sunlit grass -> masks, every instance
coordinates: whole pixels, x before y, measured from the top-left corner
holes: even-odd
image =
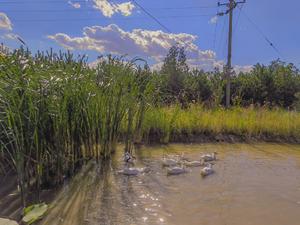
[[[300,112],[288,111],[281,109],[253,108],[242,108],[236,107],[229,110],[221,108],[211,109],[207,109],[199,105],[193,105],[187,109],[181,109],[175,106],[158,108],[153,108],[147,111],[144,127],[144,132],[149,132],[150,130],[158,131],[165,135],[172,133],[203,134],[231,134],[245,136],[253,136],[258,137],[262,135],[266,135],[284,137],[300,137]]]

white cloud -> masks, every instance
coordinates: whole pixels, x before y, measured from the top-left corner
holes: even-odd
[[[7,33],[3,35],[2,38],[7,39],[13,40],[17,39],[18,35],[17,35],[13,33]]]
[[[216,24],[218,20],[218,16],[215,16],[211,18],[209,22],[211,24]]]
[[[54,35],[49,35],[48,37],[67,49],[74,50],[93,50],[102,54],[127,55],[131,57],[141,57],[147,60],[154,60],[154,67],[159,68],[170,47],[177,44],[185,47],[185,51],[187,56],[187,63],[192,67],[197,67],[206,70],[211,70],[215,68],[222,70],[224,64],[223,61],[217,60],[215,52],[211,50],[202,50],[194,43],[198,37],[195,35],[184,33],[167,33],[160,30],[152,31],[153,30],[134,29],[131,31],[125,31],[116,25],[112,24],[107,26],[99,26],[85,27],[83,30],[83,35],[79,37],[70,37],[69,35],[62,33],[58,33]]]
[[[72,1],[68,1],[68,5],[69,3],[73,8],[77,9],[81,8],[81,7],[80,3],[73,3]]]
[[[1,12],[0,13],[0,29],[12,30],[12,24],[10,20],[6,14]]]
[[[235,65],[233,68],[234,70],[237,74],[241,72],[245,73],[250,72],[253,68],[253,66],[251,65],[239,66],[241,65]]]
[[[119,4],[110,2],[107,0],[93,0],[94,5],[93,7],[98,10],[100,10],[105,17],[112,17],[115,13],[119,13],[125,16],[127,16],[131,15],[133,10],[135,7],[135,5],[130,2],[121,3]]]

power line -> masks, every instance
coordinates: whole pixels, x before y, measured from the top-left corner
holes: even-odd
[[[242,9],[243,9],[244,4],[243,4],[239,7],[238,5],[239,11],[239,13],[234,26],[233,33],[235,33],[236,29],[237,29],[240,17]]]
[[[21,0],[19,1],[1,1],[0,4],[20,4],[37,3],[57,3],[68,4],[68,1],[56,0],[51,0],[53,1],[47,0],[42,0],[44,1],[39,0],[35,0],[27,1]],[[184,8],[216,8],[216,6],[210,5],[201,5],[199,6],[191,6],[181,7]],[[71,2],[78,3],[88,3],[88,1],[84,0],[75,0]],[[169,7],[165,9],[168,9],[173,7]],[[110,0],[106,0],[108,1]]]
[[[146,20],[150,18],[146,17],[136,17],[116,18],[104,18],[100,17],[102,18],[60,18],[40,19],[13,19],[13,22],[64,22],[86,21],[91,21],[95,20],[100,21],[110,21],[114,20],[118,21],[135,20],[141,20],[139,19]],[[179,15],[161,16],[155,18],[163,19],[167,19],[186,18],[192,18],[209,17],[213,15],[211,14],[206,14],[204,15],[199,14],[195,15],[189,15],[177,16]]]
[[[68,4],[68,2],[67,1],[57,0],[53,0],[51,1],[47,0],[40,1],[42,0],[33,0],[29,1],[2,1],[1,0],[0,5],[4,5],[9,4],[7,5],[14,4],[28,4],[33,3],[33,4],[37,3],[41,4],[48,3],[57,3]],[[189,6],[175,7],[171,7],[153,8],[147,8],[150,9],[165,9],[169,10],[186,9],[210,9],[217,8],[217,6],[209,5],[202,5],[198,6]],[[74,0],[74,3],[79,3],[83,4],[84,3],[89,3],[85,0]],[[110,0],[106,0],[108,1]]]
[[[135,0],[132,0],[134,4],[138,6],[141,10],[155,21],[156,21],[157,25],[158,24],[167,31],[167,32],[172,33],[170,29],[163,24],[154,16],[149,12]]]
[[[216,50],[216,38],[217,34],[218,20],[217,20],[215,24],[214,33],[213,44],[213,48],[215,52]]]
[[[32,9],[18,10],[11,10],[9,9],[4,11],[9,12],[20,12],[18,13],[27,12],[72,12],[89,11],[98,11],[97,9],[91,8],[83,8],[77,9],[71,8],[68,8],[64,9],[38,9],[30,10]],[[199,9],[204,9],[204,7],[156,7],[154,8],[147,8],[147,10],[182,10]],[[1,6],[1,1],[0,4]]]
[[[222,50],[224,50],[220,48],[222,48],[223,39],[223,35],[225,30],[225,25],[227,24],[225,19],[223,19],[223,25],[221,30],[220,41],[218,46],[217,51],[218,52]],[[223,58],[223,54],[222,52],[222,56]]]
[[[276,51],[279,56],[283,58],[284,58],[280,51],[279,50],[274,44],[265,34],[262,30],[244,11],[242,11],[243,14],[254,27],[262,36],[268,44],[272,47],[274,51]]]
[[[158,20],[157,17],[154,16],[149,12],[135,0],[132,0],[133,3],[137,5],[140,9],[157,23],[168,32],[171,33],[172,33],[172,31]],[[184,45],[187,46],[187,45],[192,48],[193,50],[194,46],[193,44],[188,42],[189,43],[182,42],[184,41],[178,40],[177,41],[177,45],[179,41],[184,46]]]

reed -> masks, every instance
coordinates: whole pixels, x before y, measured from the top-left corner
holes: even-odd
[[[259,108],[250,107],[246,108],[234,107],[229,110],[220,107],[218,108],[208,109],[198,104],[194,104],[186,109],[182,109],[176,106],[163,107],[153,108],[146,113],[143,129],[145,139],[146,138],[151,139],[148,135],[158,134],[161,138],[160,141],[166,143],[170,140],[170,134],[176,135],[185,134],[190,136],[195,135],[210,134],[208,135],[230,134],[247,137],[254,137],[269,136],[287,138],[300,138],[300,113],[295,111],[289,111],[281,109],[271,109],[263,107]]]
[[[121,134],[120,130],[122,125],[127,129],[127,136],[126,140],[127,146],[126,151],[130,151],[134,135],[135,120],[137,112],[142,114],[145,107],[144,95],[149,85],[149,78],[144,88],[140,87],[142,74],[147,77],[149,73],[132,62],[126,62],[121,58],[108,57],[100,62],[96,68],[88,67],[85,56],[76,58],[69,52],[56,54],[51,51],[43,53],[39,52],[33,57],[28,50],[20,49],[1,59],[0,64],[0,141],[1,145],[0,164],[3,171],[8,166],[14,169],[18,177],[18,184],[21,190],[22,202],[25,207],[28,193],[32,191],[37,192],[37,201],[39,201],[40,191],[45,186],[55,186],[61,184],[66,177],[71,176],[80,168],[83,163],[91,158],[102,159],[109,158],[114,151]],[[143,119],[139,118],[140,125]],[[129,123],[124,123],[125,119]]]

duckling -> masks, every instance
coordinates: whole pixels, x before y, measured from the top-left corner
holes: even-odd
[[[140,172],[143,173],[149,173],[151,171],[149,167],[145,167],[143,168],[139,168]]]
[[[186,154],[182,152],[181,155],[179,155],[177,156],[179,160],[184,161],[190,161],[190,159],[184,155]]]
[[[133,164],[135,159],[134,155],[133,157],[131,153],[127,152],[125,152],[124,157],[124,162],[127,163],[132,163]]]
[[[215,161],[218,159],[216,157],[217,153],[218,152],[212,152],[214,153],[202,155],[201,158],[203,160],[206,162]]]
[[[197,167],[204,166],[205,165],[203,160],[201,161],[187,161],[183,162],[184,165],[188,167]]]
[[[178,160],[170,158],[163,158],[162,163],[163,166],[166,167],[170,167],[178,165]]]
[[[139,168],[131,167],[133,168],[126,167],[122,170],[118,171],[120,173],[124,175],[130,176],[134,176],[139,174],[142,173],[146,173],[150,172],[150,168],[148,167],[143,168]]]
[[[131,168],[125,167],[124,169],[119,171],[119,173],[120,173],[124,175],[131,176],[135,176],[139,174],[140,173],[140,169],[136,168]]]
[[[205,177],[209,175],[214,173],[214,171],[212,167],[212,164],[208,164],[207,166],[200,170],[202,171],[200,172],[202,177]]]
[[[177,175],[182,174],[187,172],[187,170],[183,167],[171,167],[173,168],[168,168],[167,171],[167,175]]]

